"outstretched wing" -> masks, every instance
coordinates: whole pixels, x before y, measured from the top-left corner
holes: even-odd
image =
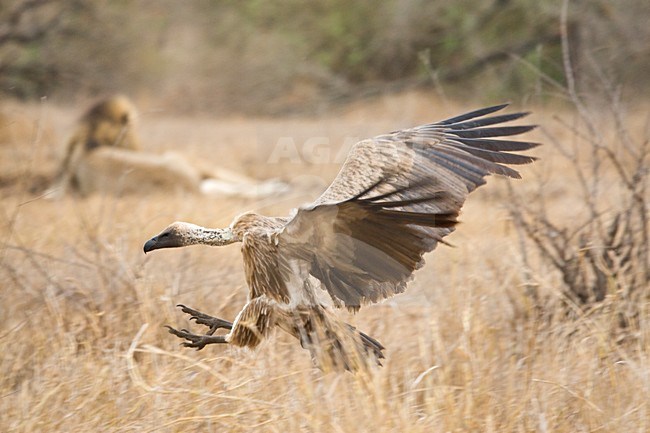
[[[509,152],[532,149],[537,143],[496,139],[492,137],[516,135],[531,130],[534,126],[491,126],[523,117],[529,113],[518,113],[485,117],[507,106],[500,105],[475,111],[443,121],[379,136],[356,144],[333,183],[312,205],[300,209],[277,236],[280,254],[309,263],[311,275],[318,279],[337,304],[356,310],[365,303],[374,302],[403,291],[414,270],[423,265],[423,254],[434,249],[444,236],[452,232],[459,212],[468,194],[486,181],[485,176],[492,173],[519,178],[518,172],[505,165],[531,163],[535,158]]]

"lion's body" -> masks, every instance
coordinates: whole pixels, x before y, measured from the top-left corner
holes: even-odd
[[[70,190],[86,195],[97,192],[118,195],[132,193],[145,193],[157,190],[190,192],[216,196],[262,197],[283,192],[287,189],[285,184],[275,181],[260,182],[237,173],[217,167],[205,171],[199,164],[193,164],[180,154],[173,152],[159,154],[142,151],[135,129],[136,111],[130,100],[123,96],[116,96],[97,102],[80,119],[76,129],[68,143],[54,182],[48,192],[49,197],[60,197]]]

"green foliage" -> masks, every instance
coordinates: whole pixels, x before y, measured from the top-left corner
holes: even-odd
[[[139,91],[160,92],[161,88],[169,89],[171,99],[182,93],[195,100],[204,97],[210,101],[228,99],[230,109],[260,109],[290,93],[308,70],[309,84],[324,98],[342,90],[352,95],[356,86],[437,78],[437,82],[476,96],[499,95],[505,97],[543,91],[546,83],[563,83],[560,26],[561,1],[539,2],[532,0],[493,0],[485,3],[472,0],[361,0],[265,1],[259,0],[180,2],[172,0],[71,1],[39,0],[44,6],[28,11],[17,27],[44,27],[42,36],[22,44],[1,40],[6,27],[0,26],[0,90],[28,98],[56,92],[71,94],[78,92]],[[627,0],[629,8],[619,9],[611,0],[570,4],[568,19],[574,64],[595,60],[607,66],[602,69],[614,77],[627,77],[641,87],[646,80],[639,80],[648,68],[647,44],[642,44],[650,35],[642,16],[644,0]],[[14,7],[0,8],[0,17],[8,22]],[[54,26],[44,26],[52,16],[59,17]]]
[[[416,76],[421,67],[417,54],[425,50],[429,53],[430,63],[437,72],[450,75],[469,67],[477,60],[494,53],[517,49],[520,56],[557,55],[559,50],[536,50],[535,41],[539,40],[540,45],[559,46],[557,15],[557,9],[545,9],[532,0],[503,0],[480,6],[474,0],[433,2],[421,0],[390,0],[379,2],[368,0],[349,2],[341,0],[326,0],[311,2],[308,8],[304,3],[295,1],[263,2],[256,0],[243,1],[229,4],[246,29],[255,29],[282,35],[289,48],[304,52],[307,59],[315,62],[334,74],[354,83],[373,81],[388,81]],[[522,77],[515,74],[505,77],[507,87],[518,84]],[[559,61],[559,56],[536,62],[542,69]],[[511,65],[515,59],[508,59],[506,63]],[[520,48],[527,43],[531,48]]]

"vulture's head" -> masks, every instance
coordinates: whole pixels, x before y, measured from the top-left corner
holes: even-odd
[[[214,246],[226,245],[239,240],[234,235],[231,228],[219,229],[215,229],[202,227],[195,224],[184,222],[174,222],[157,235],[147,241],[144,245],[144,253],[158,249],[181,247],[199,244]]]
[[[196,236],[200,230],[199,226],[190,223],[180,222],[174,222],[158,234],[147,241],[144,245],[144,253],[146,253],[157,249],[181,247],[191,245],[197,242],[192,241]]]

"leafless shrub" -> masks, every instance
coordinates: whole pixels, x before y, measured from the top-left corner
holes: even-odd
[[[513,199],[510,214],[519,232],[529,240],[543,261],[560,273],[562,280],[561,291],[574,308],[584,311],[603,305],[602,301],[616,302],[619,325],[626,326],[635,318],[642,301],[648,297],[650,281],[649,225],[650,198],[648,194],[650,183],[650,135],[647,130],[641,136],[633,137],[620,98],[620,92],[592,62],[604,93],[600,102],[596,104],[594,95],[586,96],[578,94],[568,51],[568,39],[563,40],[565,56],[564,61],[567,85],[565,91],[577,114],[574,123],[558,118],[568,133],[568,138],[546,134],[548,141],[567,163],[568,170],[579,186],[580,194],[571,204],[570,218],[555,216],[547,210],[547,197],[542,184],[533,200],[512,194]],[[526,243],[522,243],[524,261],[528,262]]]

